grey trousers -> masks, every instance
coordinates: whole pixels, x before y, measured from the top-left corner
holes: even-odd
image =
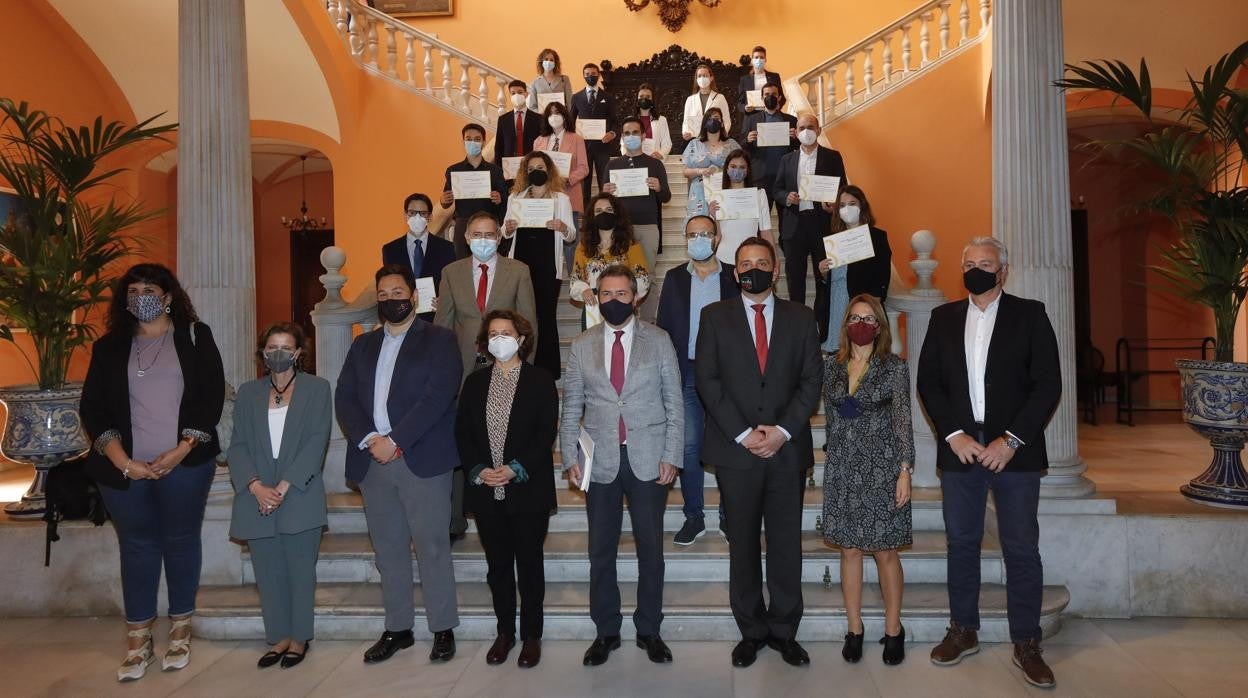
[[[413,595],[412,548],[414,542],[428,627],[432,633],[447,630],[458,625],[456,590],[448,532],[452,483],[451,471],[429,478],[419,478],[412,473],[403,458],[386,465],[371,464],[360,488],[363,495],[367,525],[381,577],[386,630],[397,632],[411,629],[414,623],[415,607]]]
[[[287,637],[299,643],[314,638],[314,609],[316,578],[316,566],[323,529],[318,527],[294,534],[279,534],[273,537],[252,539],[247,542],[260,595],[266,642],[274,645]]]

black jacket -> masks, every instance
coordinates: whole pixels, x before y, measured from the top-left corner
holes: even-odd
[[[787,198],[789,193],[798,191],[800,179],[799,173],[801,149],[786,153],[781,160],[771,193],[779,209],[784,213],[791,213],[796,215],[782,215],[781,220],[780,240],[788,240],[796,236],[799,223],[798,215],[800,204],[788,205]],[[844,163],[839,151],[817,145],[815,169],[815,175],[840,177],[842,186],[846,184],[846,173]],[[814,203],[813,210],[824,228],[830,225],[830,214],[824,211],[818,201]]]
[[[659,300],[656,324],[667,332],[675,348],[683,381],[691,369],[688,353],[692,277],[687,264],[672,268],[665,276]],[[740,297],[740,289],[735,277],[735,267],[721,262],[719,281],[720,285],[720,300],[735,299]]]
[[[753,185],[770,191],[774,183],[784,155],[799,148],[801,143],[795,138],[791,137],[787,146],[774,146],[760,147],[753,143],[748,142],[748,133],[757,130],[757,124],[766,120],[768,116],[766,110],[757,110],[745,116],[742,123],[740,143],[750,158],[751,172],[754,180]],[[787,122],[790,128],[796,128],[797,117],[779,112],[771,117],[773,121],[780,119]]]
[[[517,142],[515,128],[515,110],[499,115],[496,127],[496,137],[493,163],[501,168],[503,157],[517,157]],[[534,142],[541,132],[542,115],[537,111],[525,109],[524,113],[523,128],[523,152],[526,154],[532,151]]]
[[[739,80],[736,109],[740,117],[739,123],[743,123],[748,114],[745,110],[747,105],[747,101],[748,97],[747,92],[754,90],[753,67],[747,69]],[[774,71],[765,70],[766,78],[766,82],[782,86],[780,75]],[[741,142],[744,142],[744,135],[749,131],[741,130],[742,135]]]
[[[867,293],[877,297],[883,302],[887,299],[887,294],[891,279],[891,250],[886,231],[870,226],[870,234],[873,247],[875,253],[874,257],[849,264],[846,273],[847,294],[851,298],[863,293]]]
[[[1048,468],[1044,429],[1060,399],[1061,381],[1058,347],[1054,331],[1041,302],[1002,294],[988,350],[985,374],[985,412],[983,429],[988,443],[999,437],[1007,430],[1024,442],[1006,466],[1007,471],[1038,471]],[[969,300],[963,299],[934,308],[917,367],[917,391],[935,428],[938,451],[937,466],[945,470],[966,471],[973,467],[960,462],[944,438],[961,429],[973,438],[977,429],[972,410],[964,335]]]
[[[595,104],[590,104],[585,87],[573,94],[572,103],[569,108],[570,119],[571,123],[567,124],[566,128],[576,133],[576,122],[578,118],[606,119],[606,132],[618,131],[613,99],[600,83],[596,88]],[[605,144],[598,140],[585,139],[585,143],[587,152],[610,150],[614,153],[619,151],[618,138]]]
[[[209,326],[195,322],[193,341],[189,325],[174,325],[172,337],[183,376],[184,389],[179,408],[178,425],[179,437],[187,429],[208,434],[211,439],[196,446],[178,467],[211,467],[212,459],[220,452],[216,429],[224,405],[225,385],[222,361]],[[80,403],[80,414],[85,431],[93,442],[106,433],[114,430],[119,434],[125,453],[130,454],[133,448],[128,376],[128,364],[133,335],[108,332],[94,343]],[[127,489],[129,483],[107,458],[93,448],[89,453],[86,467],[88,474],[100,484],[118,489]]]
[[[457,260],[453,242],[428,232],[426,240],[428,249],[424,250],[424,259],[420,277],[432,277],[435,289],[441,287],[442,270],[448,264]],[[406,244],[407,236],[405,234],[385,244],[382,248],[382,265],[399,264],[411,270],[411,259],[408,253]],[[435,313],[431,312],[417,315],[428,323],[433,321]]]
[[[559,401],[554,379],[542,368],[522,362],[520,375],[512,405],[503,455],[504,463],[517,460],[530,476],[527,482],[507,484],[505,501],[508,513],[535,512],[550,512],[556,508],[552,447],[557,433],[559,416]],[[460,457],[467,477],[480,463],[489,466],[492,462],[486,418],[486,405],[493,367],[489,365],[470,374],[462,387],[455,429]],[[465,509],[476,512],[493,505],[493,487],[467,482],[464,491]]]

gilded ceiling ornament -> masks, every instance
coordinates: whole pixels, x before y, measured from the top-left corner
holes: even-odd
[[[687,21],[689,14],[689,6],[693,0],[653,0],[658,5],[660,20],[667,29],[674,33],[679,31]],[[623,0],[629,11],[638,12],[650,5],[651,0]],[[719,5],[722,0],[697,0],[703,5],[709,8],[713,8]]]

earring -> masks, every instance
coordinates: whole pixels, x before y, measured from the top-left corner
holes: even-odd
[[[171,315],[171,305],[166,305],[164,309],[164,312]]]

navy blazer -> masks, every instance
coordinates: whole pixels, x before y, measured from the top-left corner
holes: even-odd
[[[745,72],[740,79],[738,86],[737,111],[741,117],[739,123],[743,123],[747,115],[746,109],[748,96],[746,92],[754,90],[753,68],[749,67]],[[780,75],[776,72],[765,70],[766,77],[766,81],[781,86],[781,92],[783,95],[783,87],[781,81]],[[749,132],[742,130],[739,142],[744,142],[745,134]]]
[[[449,471],[460,465],[455,436],[456,397],[460,386],[463,368],[454,332],[416,318],[408,330],[399,350],[387,400],[387,409],[391,424],[390,436],[401,449],[409,469],[419,477],[432,477]],[[373,416],[374,384],[385,325],[356,338],[350,347],[337,383],[334,406],[347,443],[346,478],[359,484],[374,462],[369,453],[357,447],[368,434],[377,431]]]
[[[432,276],[435,289],[441,287],[442,270],[448,264],[457,260],[453,243],[430,232],[427,236],[427,245],[420,277]],[[385,244],[382,248],[382,265],[399,264],[411,270],[411,260],[406,247],[407,234],[405,234]],[[418,314],[420,319],[430,322],[434,320],[434,312]]]
[[[674,344],[683,381],[691,369],[688,353],[689,336],[690,332],[691,274],[687,264],[670,269],[665,276],[660,295],[657,313],[656,324],[667,332]],[[735,266],[721,263],[720,278],[720,301],[740,297],[740,289],[735,277]]]
[[[572,103],[569,107],[570,122],[567,126],[568,130],[576,131],[576,119],[581,118],[606,119],[606,132],[619,131],[615,119],[615,112],[613,99],[600,83],[596,88],[596,104],[590,104],[585,87],[573,94]],[[587,152],[609,149],[618,149],[617,140],[605,144],[598,140],[585,139]]]
[[[799,205],[790,205],[786,203],[789,192],[798,192],[800,157],[801,153],[800,149],[785,154],[781,161],[772,190],[772,196],[781,212],[797,214],[799,210]],[[817,145],[815,174],[819,175],[840,177],[842,187],[848,182],[842,156],[838,151]],[[780,240],[792,239],[797,233],[799,220],[797,215],[782,215],[781,220]],[[824,229],[830,225],[830,215],[815,201],[814,210]]]

